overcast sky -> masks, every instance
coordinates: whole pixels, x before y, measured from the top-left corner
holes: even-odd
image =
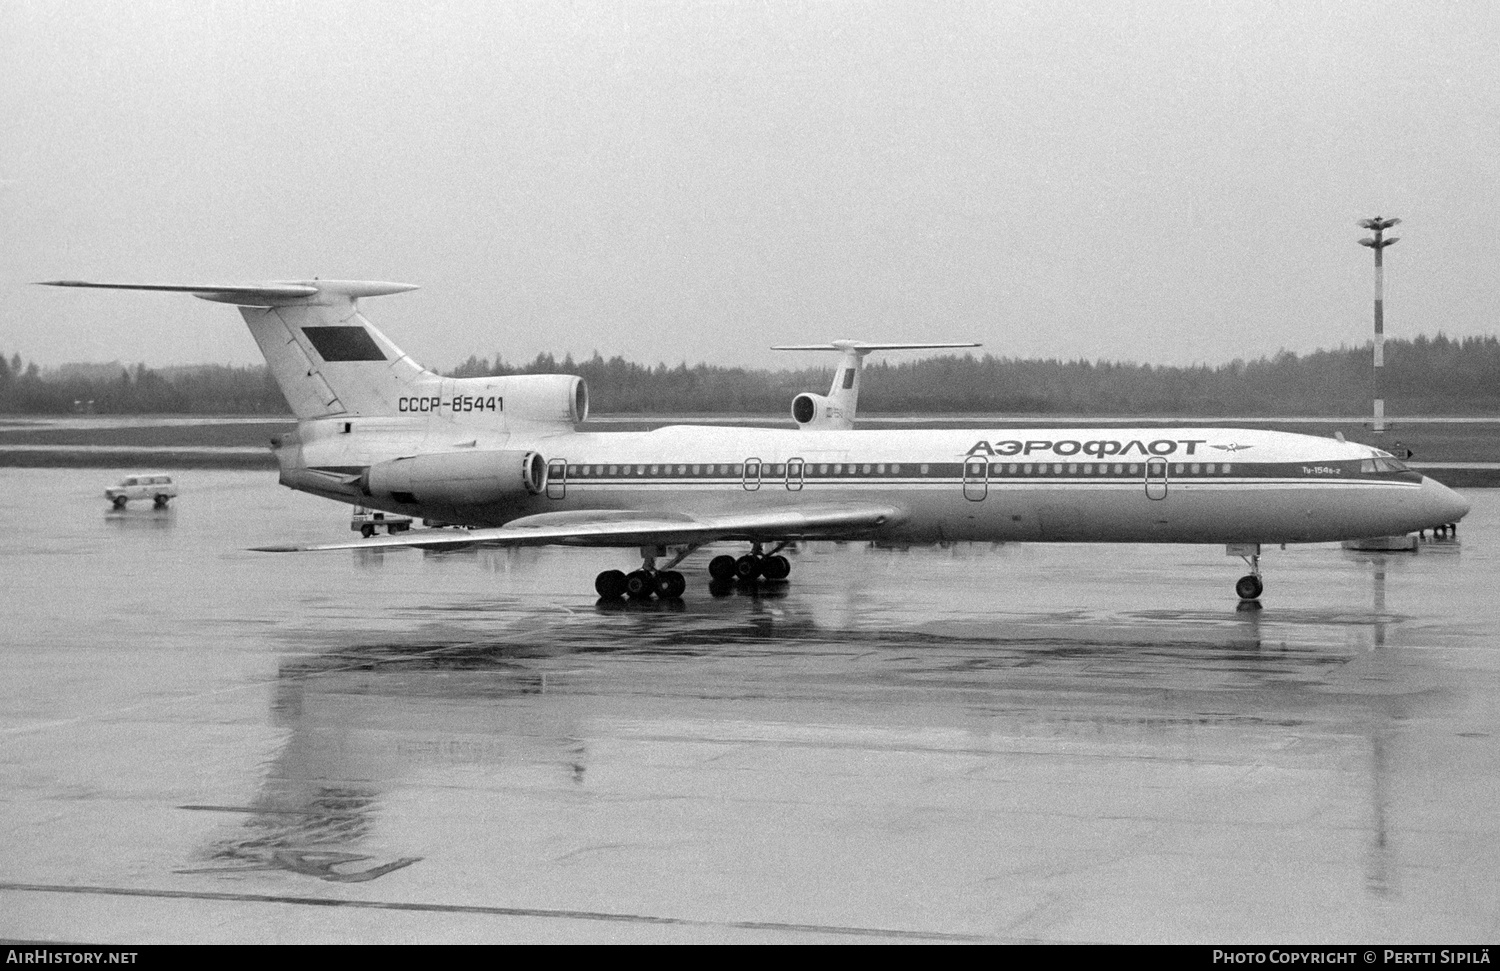
[[[407,281],[423,290],[361,302],[365,314],[419,361],[445,369],[474,354],[526,361],[540,352],[617,355],[645,362],[802,366],[817,358],[766,351],[771,343],[834,340],[977,340],[996,355],[1196,363],[1361,343],[1371,334],[1371,260],[1356,221],[1376,214],[1402,216],[1401,243],[1387,252],[1387,334],[1494,334],[1500,209],[1500,5],[1479,0],[1235,2],[535,2],[273,2],[8,0],[0,6],[0,288],[0,349],[50,366],[70,361],[259,362],[256,347],[233,309],[180,296],[48,290],[28,282],[60,278],[197,283],[321,277]]]

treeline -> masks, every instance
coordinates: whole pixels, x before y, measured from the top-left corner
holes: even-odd
[[[1272,357],[1217,366],[1177,367],[964,355],[867,363],[859,408],[866,413],[988,413],[1211,416],[1320,414],[1355,415],[1370,408],[1371,351],[1369,345],[1301,355],[1285,352]],[[785,414],[794,395],[805,390],[825,394],[832,378],[831,366],[779,371],[698,365],[648,366],[596,354],[583,362],[544,354],[524,365],[472,357],[449,374],[455,377],[547,373],[578,374],[588,382],[594,414],[742,413]],[[84,410],[107,414],[286,414],[286,404],[265,368],[209,366],[155,370],[138,365],[106,378],[74,371],[48,375],[16,354],[0,360],[0,413],[58,414]],[[1500,414],[1500,337],[1453,339],[1441,336],[1386,343],[1382,391],[1390,414]]]
[[[210,365],[153,370],[142,365],[121,368],[109,379],[72,373],[45,375],[35,363],[24,365],[18,352],[8,360],[0,355],[0,413],[55,414],[74,412],[110,414],[252,414],[285,415],[289,411],[284,398],[265,366],[237,367]]]
[[[1288,352],[1248,362],[1239,359],[1226,365],[1185,367],[949,355],[908,361],[867,360],[860,398],[861,412],[906,413],[988,413],[1221,416],[1244,415],[1361,414],[1371,409],[1371,347],[1367,345],[1301,355]],[[833,367],[775,371],[688,365],[650,367],[597,354],[588,361],[557,360],[547,353],[522,366],[472,357],[451,374],[457,376],[550,373],[576,373],[588,382],[594,413],[785,413],[799,391],[828,392]],[[1381,392],[1392,414],[1500,414],[1500,337],[1475,337],[1453,340],[1442,335],[1386,343]]]

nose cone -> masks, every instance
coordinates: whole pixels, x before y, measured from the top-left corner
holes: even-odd
[[[1428,477],[1424,477],[1422,483],[1422,499],[1424,515],[1430,524],[1440,525],[1458,522],[1470,511],[1470,504],[1463,497],[1446,486]]]

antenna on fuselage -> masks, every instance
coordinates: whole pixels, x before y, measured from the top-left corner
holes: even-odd
[[[837,340],[827,344],[799,345],[776,345],[771,349],[801,351],[841,351],[844,355],[827,396],[803,393],[793,398],[791,414],[798,427],[820,429],[852,429],[856,414],[860,379],[864,357],[873,351],[894,350],[974,348],[982,345],[972,342],[950,343],[874,343],[852,340]]]

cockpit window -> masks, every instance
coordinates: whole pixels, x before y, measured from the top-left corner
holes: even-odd
[[[1365,473],[1398,473],[1410,471],[1408,467],[1402,462],[1393,458],[1378,456],[1362,460],[1360,472]]]

